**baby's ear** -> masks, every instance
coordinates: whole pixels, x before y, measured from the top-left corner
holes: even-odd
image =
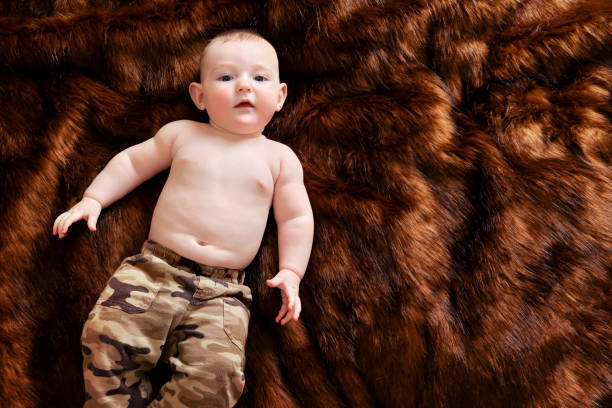
[[[205,108],[204,98],[201,83],[193,82],[189,84],[189,91],[191,98],[195,105],[199,110],[204,110]]]
[[[281,110],[287,96],[287,85],[284,83],[280,83],[279,94],[279,96],[276,111],[277,112]]]

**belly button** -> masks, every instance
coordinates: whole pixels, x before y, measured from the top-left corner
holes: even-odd
[[[199,240],[198,242],[197,240],[197,244],[201,246],[206,246],[206,243],[203,241]]]

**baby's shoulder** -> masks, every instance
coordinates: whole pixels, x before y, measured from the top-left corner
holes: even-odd
[[[180,119],[182,120],[178,120],[166,123],[160,130],[168,133],[172,133],[178,135],[186,133],[193,132],[193,131],[201,128],[203,124],[199,122],[194,121],[185,119]]]
[[[295,156],[295,154],[291,148],[287,145],[277,141],[266,139],[266,143],[267,143],[266,147],[269,152],[273,155],[273,157],[280,160],[289,156]]]
[[[167,123],[160,129],[159,133],[164,133],[172,136],[174,140],[174,144],[179,144],[181,145],[187,143],[196,136],[207,132],[208,125],[200,122],[184,119]]]
[[[274,160],[273,174],[275,180],[283,174],[302,174],[302,168],[300,160],[293,150],[287,145],[273,140],[269,140],[269,151],[272,152],[272,156]]]

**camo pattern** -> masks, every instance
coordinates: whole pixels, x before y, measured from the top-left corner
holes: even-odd
[[[143,244],[142,253],[125,259],[111,278],[85,323],[82,335],[82,345],[86,401],[84,407],[229,407],[236,403],[244,387],[244,351],[247,335],[251,301],[250,289],[242,284],[244,279],[244,271],[212,267],[195,263],[152,241]],[[171,380],[164,385],[157,396],[151,396],[152,387],[147,375],[160,359],[170,365],[173,372]]]

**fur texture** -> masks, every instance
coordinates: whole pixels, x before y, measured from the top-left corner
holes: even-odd
[[[414,0],[222,1],[66,0],[25,2],[13,0],[0,3],[0,231],[0,407],[79,407],[83,398],[79,338],[82,324],[106,281],[123,257],[136,253],[147,234],[150,217],[167,173],[158,175],[103,212],[96,233],[90,233],[83,222],[72,227],[70,236],[60,241],[50,235],[54,217],[79,200],[86,187],[114,153],[152,136],[168,120],[201,118],[187,97],[187,85],[197,78],[197,55],[208,39],[221,30],[255,25],[277,48],[290,99],[268,128],[267,137],[289,144],[301,159],[316,221],[313,253],[301,290],[303,313],[300,321],[281,328],[272,321],[280,304],[280,295],[263,284],[277,269],[275,226],[270,220],[259,255],[248,269],[254,300],[247,355],[247,385],[240,407],[600,407],[612,405],[610,309],[612,247],[612,3],[605,0]]]

